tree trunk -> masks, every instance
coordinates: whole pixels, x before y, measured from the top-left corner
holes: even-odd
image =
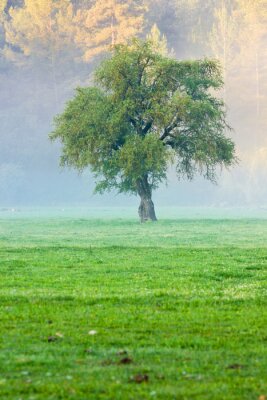
[[[139,214],[140,220],[142,223],[148,221],[157,221],[156,215],[155,213],[154,204],[152,200],[152,194],[151,189],[148,182],[147,175],[143,178],[138,180],[137,185],[137,190],[139,195],[141,199],[140,205],[138,210]]]

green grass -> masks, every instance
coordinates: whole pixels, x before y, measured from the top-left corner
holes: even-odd
[[[167,220],[152,224],[141,225],[133,220],[103,220],[75,218],[16,218],[0,219],[0,398],[4,400],[23,400],[152,399],[182,399],[255,400],[267,394],[266,374],[267,363],[267,221],[255,219],[245,220]],[[148,375],[148,382],[136,383],[134,377],[139,374]],[[121,365],[122,350],[126,351],[131,363]],[[49,336],[54,336],[56,340],[48,343]],[[88,334],[92,330],[98,331],[95,335]]]

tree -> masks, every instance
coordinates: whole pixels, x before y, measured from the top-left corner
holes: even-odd
[[[78,10],[75,17],[75,23],[79,28],[76,33],[75,40],[76,44],[81,47],[84,53],[83,59],[88,61],[97,55],[109,50],[110,46],[121,43],[125,43],[131,38],[142,32],[144,21],[144,15],[145,8],[141,1],[135,0],[130,0],[126,2],[121,0],[96,0],[90,8]]]
[[[153,24],[153,25],[149,33],[147,34],[146,39],[151,42],[152,48],[153,50],[159,53],[163,56],[167,56],[169,53],[167,40],[165,35],[162,35],[157,25],[158,24]]]
[[[240,24],[238,11],[234,7],[233,2],[223,0],[220,6],[214,9],[214,22],[208,38],[208,44],[213,56],[220,60],[223,69],[224,91],[224,100],[226,100],[227,84],[230,71],[238,67],[235,63],[238,55],[238,37],[240,28]]]
[[[267,31],[266,27],[267,17],[267,0],[236,0],[238,6],[239,6],[243,21],[243,33],[242,37],[243,41],[242,55],[246,69],[246,73],[250,80],[254,75],[254,83],[255,81],[254,90],[255,94],[254,96],[256,104],[256,117],[258,120],[261,116],[261,101],[264,96],[265,90],[261,94],[262,82],[262,76],[266,70],[267,53],[266,50],[266,35]],[[252,64],[252,71],[249,70]]]
[[[7,0],[0,0],[0,14],[3,12],[7,4]]]
[[[21,4],[9,7],[3,19],[4,33],[6,44],[4,52],[6,57],[17,64],[29,64],[34,60],[50,60],[53,67],[63,60],[69,59],[77,61],[91,61],[95,56],[107,51],[111,45],[126,42],[130,38],[141,32],[143,28],[145,7],[142,0],[131,0],[126,3],[121,0],[98,0],[73,3],[71,0],[26,0]],[[0,13],[5,7],[5,0],[0,0]]]
[[[60,98],[59,81],[62,80],[62,75],[66,75],[71,72],[74,61],[78,56],[81,57],[80,51],[74,43],[75,27],[73,23],[74,9],[71,0],[26,0],[21,4],[16,3],[16,6],[10,6],[5,15],[3,24],[4,28],[5,45],[2,53],[8,61],[26,69],[31,69],[31,74],[35,89],[34,91],[36,98],[38,97],[40,76],[45,75],[46,80],[52,82],[53,86],[55,104],[57,105]],[[64,72],[59,73],[60,69]]]
[[[217,90],[222,86],[221,69],[217,62],[208,60],[192,61],[178,61],[161,55],[153,50],[153,43],[135,40],[129,45],[116,45],[109,59],[104,60],[95,73],[96,86],[77,89],[76,96],[68,103],[64,112],[55,118],[55,127],[50,139],[60,139],[63,145],[61,161],[62,165],[72,166],[80,170],[90,167],[97,181],[96,192],[101,192],[114,188],[120,192],[129,192],[140,196],[141,200],[139,211],[141,221],[156,220],[152,192],[159,184],[167,179],[168,166],[175,162],[178,176],[192,179],[197,172],[213,182],[216,177],[216,166],[230,166],[235,160],[234,143],[225,135],[226,123],[223,101],[212,96],[209,90]]]
[[[53,66],[57,57],[59,59],[66,55],[66,47],[73,48],[74,27],[72,22],[74,13],[72,4],[70,0],[25,0],[23,6],[10,7],[4,23],[5,35],[6,42],[5,53],[6,57],[10,59],[16,63],[23,64],[27,63],[29,59],[48,59]]]

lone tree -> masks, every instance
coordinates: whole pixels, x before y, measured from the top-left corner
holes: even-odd
[[[225,120],[225,109],[223,101],[213,96],[213,92],[223,86],[220,65],[214,60],[178,61],[159,54],[155,49],[151,41],[134,40],[130,45],[118,45],[113,48],[111,57],[103,61],[95,73],[95,87],[77,88],[75,98],[68,102],[65,111],[55,119],[55,130],[50,134],[51,139],[60,139],[63,145],[61,160],[62,165],[72,166],[80,170],[90,167],[96,178],[96,191],[101,193],[115,188],[119,192],[131,193],[140,196],[139,216],[142,222],[149,220],[156,221],[156,216],[152,199],[152,191],[158,187],[160,183],[166,180],[169,165],[175,163],[178,176],[192,179],[197,172],[209,180],[215,181],[217,167],[231,166],[235,160],[235,147],[233,141],[224,134],[228,126]]]

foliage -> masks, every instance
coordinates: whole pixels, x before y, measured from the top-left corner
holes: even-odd
[[[191,9],[190,18],[191,36],[196,44],[196,47],[209,56],[219,59],[223,67],[223,75],[225,83],[224,97],[231,106],[233,113],[245,115],[246,121],[242,130],[246,131],[246,125],[253,127],[248,130],[250,135],[251,129],[264,132],[265,128],[259,129],[259,121],[266,121],[266,94],[266,86],[267,78],[265,65],[267,61],[266,40],[267,0],[249,0],[226,0],[219,2],[212,0],[206,1],[204,7],[201,0],[193,1],[194,5]],[[184,8],[178,8],[178,15],[184,13]],[[237,119],[241,118],[237,114]]]
[[[52,168],[56,177],[56,166],[57,148],[49,145],[46,135],[52,116],[61,109],[63,102],[70,98],[73,88],[88,84],[88,79],[96,61],[91,52],[97,52],[99,58],[103,57],[97,46],[102,47],[102,42],[95,42],[91,49],[92,38],[97,31],[100,35],[102,25],[109,29],[111,19],[94,24],[93,18],[87,19],[92,25],[83,25],[86,15],[92,15],[90,10],[96,4],[95,0],[46,0],[0,0],[0,10],[5,12],[0,16],[0,74],[2,119],[0,136],[1,161],[17,164],[21,162],[21,155],[27,153],[21,168],[30,165],[27,171],[39,171],[39,179],[35,180],[31,187],[41,186],[35,192],[41,193],[43,176],[47,176],[47,164]],[[251,177],[256,175],[249,165],[246,154],[250,153],[249,158],[257,162],[260,149],[266,147],[267,108],[267,77],[266,16],[267,4],[266,0],[222,0],[146,0],[148,12],[134,12],[134,16],[143,15],[143,23],[137,36],[145,37],[155,23],[166,37],[170,47],[175,49],[177,59],[192,59],[204,57],[219,58],[223,68],[225,85],[220,94],[225,97],[229,112],[229,119],[236,133],[235,139],[240,157],[243,161],[240,172],[244,177],[249,173],[244,190],[255,194]],[[233,179],[229,178],[229,188],[234,199],[236,190]],[[48,6],[52,4],[50,16],[39,10]],[[107,39],[105,49],[112,43],[112,34]],[[66,13],[66,4],[72,5],[72,13]],[[133,14],[125,13],[125,25]],[[29,123],[36,120],[33,129],[29,129]],[[24,44],[30,50],[30,54],[24,52]],[[45,163],[45,158],[49,158],[49,164]],[[28,174],[28,182],[33,180]],[[80,10],[81,19],[77,18]],[[20,21],[18,15],[24,16]],[[59,14],[65,18],[58,18]],[[28,68],[21,68],[22,64]],[[115,22],[114,29],[118,28]]]
[[[16,5],[9,8],[4,20],[4,28],[6,45],[4,53],[7,58],[18,64],[28,65],[30,61],[42,59],[57,59],[73,57],[77,60],[89,61],[97,55],[108,50],[112,44],[125,42],[142,31],[145,7],[132,0],[126,4],[119,0],[111,0],[88,2],[84,5],[79,4],[75,5],[71,0],[26,0],[21,6]],[[4,5],[0,4],[0,12]]]
[[[82,169],[90,166],[96,177],[101,179],[95,190],[102,191],[113,187],[120,191],[137,193],[137,181],[147,176],[150,189],[155,189],[166,177],[169,163],[175,162],[178,175],[191,179],[198,171],[208,179],[214,180],[217,166],[230,166],[234,160],[234,144],[225,134],[226,122],[223,102],[212,95],[210,91],[219,89],[222,85],[220,66],[216,61],[207,60],[193,61],[178,61],[161,55],[153,49],[154,44],[149,41],[144,42],[136,40],[130,45],[116,45],[112,57],[104,61],[95,73],[96,87],[79,88],[74,99],[69,102],[64,112],[56,118],[56,127],[50,138],[62,140],[63,146],[62,164]]]
[[[74,16],[73,6],[69,0],[61,0],[57,1],[53,0],[25,0],[23,6],[19,7],[14,6],[9,8],[4,23],[6,44],[4,53],[7,58],[18,64],[28,64],[34,60],[47,59],[54,62],[55,58],[66,56],[65,50],[67,45],[73,51],[74,26],[72,21]]]
[[[83,57],[85,61],[89,61],[95,56],[108,51],[110,47],[120,43],[126,43],[131,38],[138,35],[142,32],[144,24],[144,12],[147,10],[142,1],[134,0],[123,1],[119,0],[98,0],[90,7],[82,8],[77,11],[74,21],[75,25],[79,27],[76,32],[75,39],[76,44],[83,49]]]
[[[1,294],[0,397],[6,400],[35,398],[39,400],[58,399],[70,400],[77,399],[158,399],[241,400],[257,399],[266,394],[266,370],[267,366],[266,335],[267,310],[266,289],[267,223],[262,220],[164,220],[155,225],[141,225],[131,220],[103,220],[65,217],[59,216],[22,218],[22,213],[1,220],[1,254],[0,287]],[[148,374],[148,383],[137,384],[132,378],[138,374]],[[125,365],[120,361],[127,356],[133,360]],[[57,338],[53,342],[47,342],[50,336]],[[94,336],[87,333],[92,330],[98,331]]]
[[[7,0],[0,0],[0,14],[3,12],[7,4]]]
[[[151,44],[151,48],[163,56],[167,56],[169,55],[167,39],[165,35],[162,35],[157,25],[158,24],[153,24],[153,25],[150,31],[147,35],[146,38]]]

